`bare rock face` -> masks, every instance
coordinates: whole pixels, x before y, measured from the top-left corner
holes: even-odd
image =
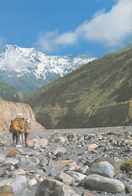
[[[44,130],[44,127],[40,125],[40,124],[36,122],[35,116],[30,106],[27,104],[15,102],[11,102],[5,101],[1,99],[0,100],[0,133],[7,132],[9,131],[10,124],[11,120],[12,120],[16,117],[17,113],[21,113],[24,115],[22,116],[28,117],[31,121],[31,130],[35,131],[35,130],[37,131]]]

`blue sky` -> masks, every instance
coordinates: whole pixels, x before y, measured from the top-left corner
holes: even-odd
[[[73,56],[77,56],[81,54],[86,54],[91,57],[101,57],[106,54],[115,50],[125,47],[126,43],[132,42],[132,0],[0,0],[0,49],[6,44],[16,45],[20,47],[28,48],[33,47],[39,50],[48,55],[59,55],[72,54]]]

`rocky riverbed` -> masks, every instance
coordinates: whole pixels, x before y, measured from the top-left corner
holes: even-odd
[[[14,147],[11,142],[11,134],[0,134],[0,196],[6,195],[7,196],[86,196],[132,196],[132,127],[128,127],[115,127],[80,129],[48,130],[36,132],[31,132],[29,136],[28,147],[18,145]]]

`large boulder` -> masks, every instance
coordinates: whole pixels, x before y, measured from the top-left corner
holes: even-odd
[[[95,190],[104,191],[110,193],[119,193],[123,191],[124,191],[125,187],[123,183],[120,181],[116,179],[104,177],[100,175],[96,174],[90,174],[92,175],[88,175],[85,179],[81,181],[81,185],[82,185],[87,189]]]
[[[63,183],[59,181],[53,179],[47,178],[48,179],[44,179],[44,181],[42,181],[39,187],[35,196],[43,196],[41,195],[45,196],[43,195],[47,196],[45,195],[51,195],[51,194],[55,196],[79,196],[70,186],[66,185]]]

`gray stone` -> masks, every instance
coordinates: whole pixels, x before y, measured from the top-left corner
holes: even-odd
[[[66,153],[67,149],[66,151],[66,148],[62,147],[57,147],[53,153],[55,155],[62,153],[62,154]]]
[[[80,183],[84,186],[86,187],[84,188],[92,189],[96,190],[105,191],[109,193],[118,193],[122,192],[125,188],[124,184],[120,181],[116,179],[103,177],[103,176],[95,174],[92,174],[88,176]]]
[[[48,144],[48,140],[44,138],[40,139],[38,139],[34,140],[34,148],[46,148]]]
[[[114,176],[115,172],[114,173],[114,168],[109,162],[105,161],[101,161],[100,163],[96,163],[92,164],[91,169],[90,167],[90,172],[93,174],[98,174],[103,176],[112,178]]]
[[[5,160],[5,164],[10,164],[15,165],[19,163],[19,160],[15,158],[6,158]]]
[[[78,172],[72,171],[67,171],[66,173],[73,177],[76,182],[80,182],[82,180],[87,176]]]
[[[72,188],[68,186],[63,183],[53,179],[48,178],[46,179],[42,182],[41,183],[39,187],[35,196],[43,196],[41,195],[46,196],[52,195],[55,196],[79,196]]]

